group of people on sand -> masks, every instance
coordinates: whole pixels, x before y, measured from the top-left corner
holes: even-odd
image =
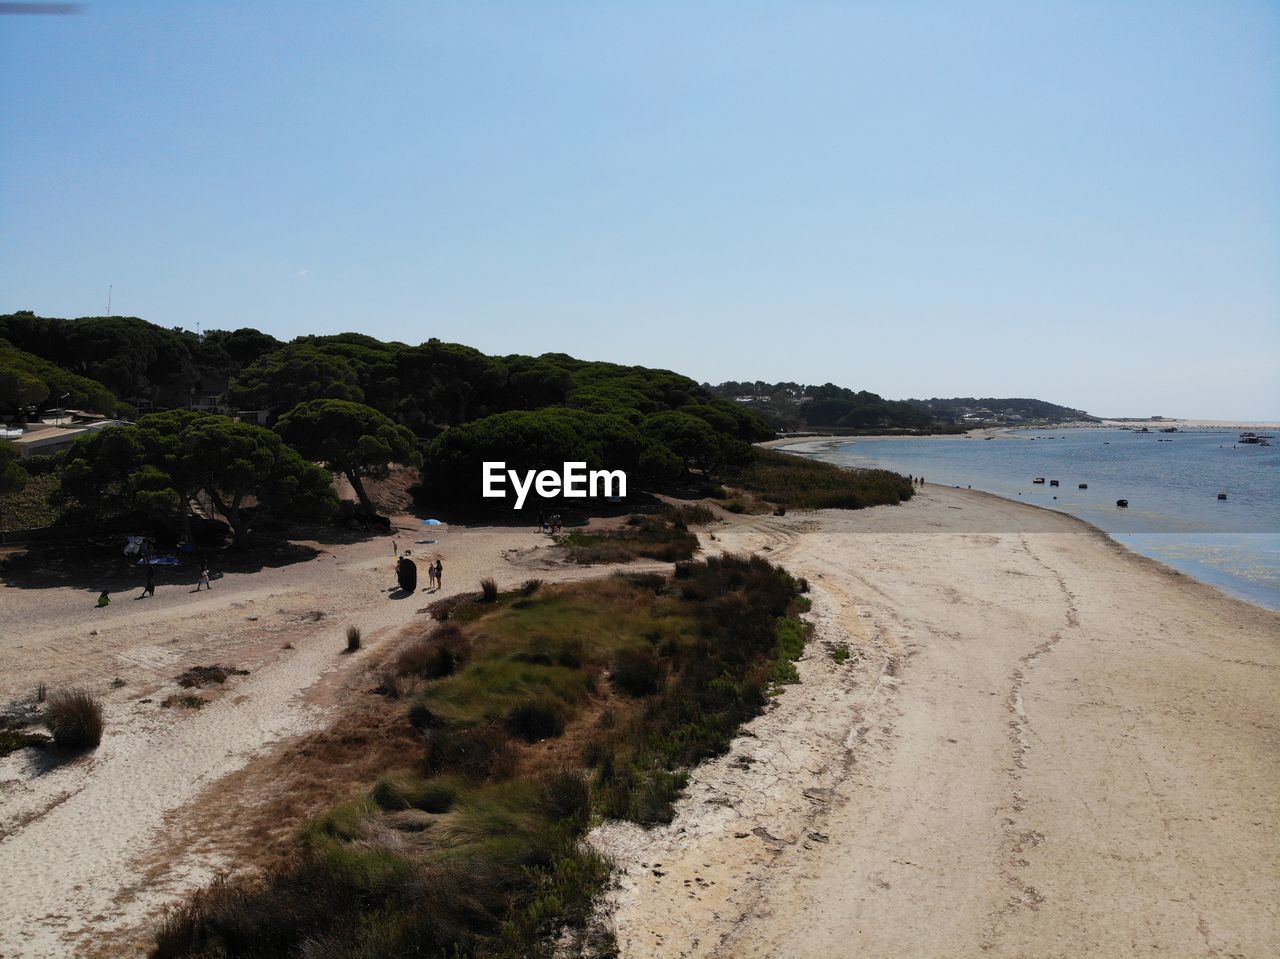
[[[908,473],[908,480],[914,485],[923,486],[925,482],[923,476],[915,477]]]
[[[138,600],[155,596],[156,586],[155,570],[153,565],[148,562],[146,569],[146,578],[142,593],[135,598]],[[195,589],[189,592],[198,592],[204,589],[212,590],[211,577],[208,561],[202,561]],[[103,608],[110,605],[111,601],[109,590],[103,589],[100,594],[96,603],[97,608]]]
[[[393,554],[397,557],[395,567],[398,587],[402,591],[407,593],[416,592],[417,576],[417,564],[412,558],[412,551],[407,549],[401,553],[398,549],[398,542],[393,539]],[[442,585],[443,563],[438,556],[434,562],[428,563],[427,570],[429,584],[427,590],[438,591]]]
[[[560,514],[553,514],[548,517],[541,512],[538,513],[538,525],[542,532],[552,535],[558,535],[562,528],[562,520]]]

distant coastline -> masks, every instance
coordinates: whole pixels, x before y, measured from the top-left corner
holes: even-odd
[[[1234,468],[1225,474],[1209,457],[1266,456],[1266,450],[1232,453],[1233,430],[1256,424],[1209,427],[1202,421],[1165,421],[1187,435],[1182,445],[1166,446],[1170,440],[1120,432],[1116,425],[1091,427],[1102,435],[1064,427],[1032,429],[992,427],[924,443],[930,437],[812,437],[783,440],[770,444],[789,452],[851,467],[878,467],[925,476],[943,486],[969,486],[1019,505],[1035,506],[1079,519],[1127,549],[1240,599],[1271,609],[1280,609],[1280,572],[1274,559],[1280,539],[1280,524],[1273,502],[1268,501],[1263,462],[1242,472]],[[1062,489],[1028,485],[1036,473],[1052,476],[1054,470],[1073,470],[1088,484],[1065,483]],[[1176,459],[1150,458],[1147,450],[1181,450]],[[1118,497],[1129,497],[1134,508],[1121,510],[1109,506]],[[1042,457],[1034,440],[1054,441]],[[1218,498],[1216,489],[1232,491]],[[1195,491],[1211,490],[1199,498]]]

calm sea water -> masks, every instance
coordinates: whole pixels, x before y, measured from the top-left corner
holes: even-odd
[[[989,440],[965,437],[844,440],[816,456],[845,465],[879,466],[923,477],[928,482],[972,488],[1072,514],[1101,528],[1127,546],[1240,597],[1280,610],[1280,429],[1269,447],[1237,444],[1238,430],[1140,434],[1129,430],[1073,429],[1053,432],[1014,431]],[[1115,501],[1127,498],[1129,509],[1117,509]],[[1043,487],[1031,481],[1040,476],[1047,478]],[[1061,482],[1056,489],[1047,483],[1055,478]]]

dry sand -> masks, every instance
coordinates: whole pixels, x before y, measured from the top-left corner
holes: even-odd
[[[229,866],[214,853],[193,850],[158,872],[147,854],[191,829],[183,817],[213,801],[226,777],[269,748],[334,718],[336,691],[430,601],[423,562],[416,596],[388,592],[395,585],[391,537],[379,536],[345,544],[306,543],[321,552],[315,559],[249,574],[230,573],[214,581],[214,591],[192,594],[194,571],[161,572],[156,598],[135,600],[141,589],[117,593],[108,609],[94,609],[95,592],[67,586],[35,589],[0,586],[0,703],[30,702],[37,684],[87,686],[106,700],[107,733],[100,748],[81,759],[59,764],[44,752],[24,749],[0,760],[0,958],[68,956],[93,948],[114,955],[119,935],[136,933],[160,907]],[[420,560],[441,556],[445,565],[443,596],[475,589],[481,576],[494,575],[506,589],[540,566],[535,546],[548,540],[528,528],[482,528],[421,531],[415,518],[402,515],[399,547],[413,549]],[[159,707],[162,698],[183,691],[174,681],[186,668],[217,663],[248,669],[250,674],[201,692],[211,703],[198,710]],[[354,656],[344,655],[346,625],[361,627],[364,649]],[[228,796],[223,802],[248,802],[252,797]],[[563,577],[587,572],[571,567]]]
[[[1280,954],[1280,616],[1231,598],[1127,551],[1076,519],[973,492],[931,487],[898,509],[758,518],[715,531],[724,549],[761,551],[813,582],[818,633],[799,666],[802,678],[737,740],[729,754],[697,770],[672,826],[648,832],[612,823],[592,834],[624,870],[610,903],[623,957],[963,957],[1274,956]],[[853,655],[841,666],[829,654],[841,642]]]

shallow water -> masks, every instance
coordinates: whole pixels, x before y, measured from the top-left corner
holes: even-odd
[[[1125,545],[1237,596],[1280,610],[1280,436],[1269,447],[1237,444],[1238,431],[1209,430],[1169,434],[1113,429],[1071,429],[1039,432],[1015,430],[987,441],[976,437],[860,438],[833,442],[829,448],[810,455],[846,466],[879,466],[926,478],[926,482],[978,489],[1074,515],[1101,528]],[[1116,508],[1117,499],[1128,499],[1128,509]],[[1044,485],[1033,484],[1034,477],[1045,477]]]

